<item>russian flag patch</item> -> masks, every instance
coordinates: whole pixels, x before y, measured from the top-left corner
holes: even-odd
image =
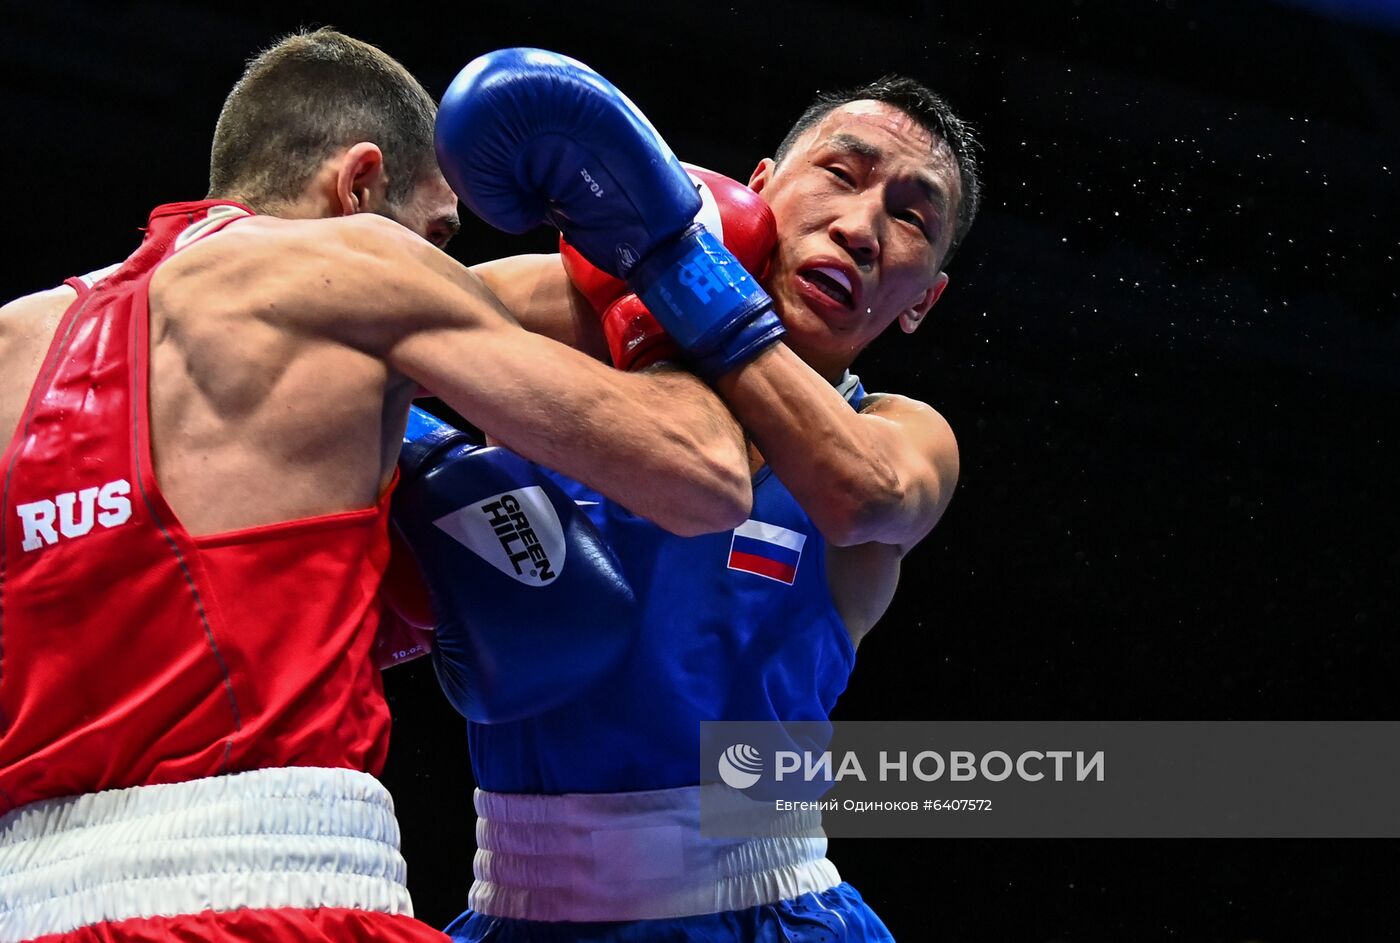
[[[728,564],[729,569],[747,572],[789,585],[793,584],[807,535],[779,526],[749,519],[733,531]]]

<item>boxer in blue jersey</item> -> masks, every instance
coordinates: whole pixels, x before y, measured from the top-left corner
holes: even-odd
[[[920,325],[949,282],[942,266],[966,233],[976,210],[978,188],[972,135],[939,98],[910,79],[887,79],[849,93],[823,96],[804,113],[772,158],[761,162],[749,182],[775,214],[777,245],[763,280],[787,334],[755,355],[743,338],[750,325],[680,323],[653,281],[621,270],[679,344],[679,357],[708,377],[750,435],[754,497],[750,520],[732,531],[686,538],[668,533],[579,483],[535,467],[515,469],[512,485],[549,492],[559,513],[582,507],[625,591],[611,594],[629,614],[626,645],[608,644],[609,663],[579,689],[532,709],[463,703],[477,783],[478,848],[469,910],[448,929],[458,940],[887,940],[890,933],[825,858],[825,843],[794,821],[792,834],[728,842],[700,838],[698,747],[701,721],[825,720],[846,683],[858,643],[891,602],[903,555],[932,529],[948,504],[958,473],[956,444],[947,423],[931,407],[902,397],[867,394],[848,369],[857,354],[895,320],[909,333]],[[590,345],[578,295],[540,290],[556,281],[549,259],[512,259],[477,269],[529,327]],[[424,511],[407,524],[440,608],[457,554],[423,551]],[[715,354],[716,337],[747,352],[740,363]],[[740,285],[739,315],[752,318],[754,294]],[[561,215],[564,232],[576,245],[577,219]],[[612,264],[594,244],[585,255],[605,269]],[[642,260],[672,252],[664,242],[641,253]],[[439,655],[439,673],[452,677],[451,659]],[[488,206],[483,216],[497,222],[502,211]],[[625,178],[613,185],[654,187]]]

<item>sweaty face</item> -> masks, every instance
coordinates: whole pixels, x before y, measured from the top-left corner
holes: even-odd
[[[408,199],[385,214],[440,248],[444,248],[461,227],[457,209],[458,200],[440,172],[434,171],[415,187]]]
[[[904,112],[878,101],[859,101],[836,108],[800,138],[778,166],[767,160],[757,169],[750,185],[764,196],[776,216],[779,245],[766,286],[777,302],[793,348],[823,374],[836,374],[895,319],[912,331],[939,296],[947,279],[938,269],[952,239],[961,181],[952,151]]]

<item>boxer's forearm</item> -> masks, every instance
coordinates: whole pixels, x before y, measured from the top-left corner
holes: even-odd
[[[484,432],[525,457],[584,482],[630,510],[681,536],[733,528],[746,517],[752,499],[746,455],[740,428],[718,397],[694,377],[680,372],[623,373],[546,338],[522,331],[480,279],[466,269],[445,270],[457,289],[441,299],[454,310],[436,316],[445,324],[460,324],[467,328],[411,331],[396,344],[390,363],[434,392]]]
[[[521,326],[605,361],[609,359],[607,344],[596,313],[570,281],[558,255],[531,255],[511,257],[471,267],[471,271],[495,294]],[[650,409],[665,417],[684,437],[687,426],[698,441],[709,442],[717,438],[742,450],[743,432],[725,404],[694,374],[671,367],[658,366],[642,374],[653,388]],[[694,492],[707,490],[701,469],[681,470],[679,476],[668,474],[652,483],[659,501],[683,507],[695,500]],[[641,513],[626,497],[622,503]]]
[[[532,460],[576,478],[664,528],[685,536],[731,528],[746,519],[752,498],[743,433],[723,402],[695,376],[679,371],[621,372],[539,335],[521,331],[511,314],[477,274],[457,267],[446,271],[465,292],[475,326],[459,359],[448,358],[435,368],[447,371],[433,382],[416,378],[488,434]],[[572,292],[554,255],[522,260],[517,274],[534,274],[515,281],[515,298],[539,300]],[[416,345],[428,362],[439,360],[447,348],[431,333],[426,343]]]
[[[941,417],[925,406],[893,419],[877,415],[855,413],[840,395],[784,345],[777,345],[749,364],[722,377],[715,385],[771,466],[830,543],[847,546],[874,541],[908,547],[923,537],[941,514],[956,482],[956,447]]]
[[[584,482],[631,510],[678,534],[686,536],[734,527],[748,516],[751,493],[744,442],[736,422],[712,392],[692,376],[677,371],[627,375],[547,340],[518,330],[481,332],[473,343],[479,355],[470,373],[458,372],[433,386],[440,396],[489,435],[525,457]]]

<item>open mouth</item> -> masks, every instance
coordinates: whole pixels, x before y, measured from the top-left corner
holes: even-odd
[[[845,273],[833,267],[822,266],[800,271],[799,275],[825,295],[845,307],[852,308],[854,301],[849,279]]]

